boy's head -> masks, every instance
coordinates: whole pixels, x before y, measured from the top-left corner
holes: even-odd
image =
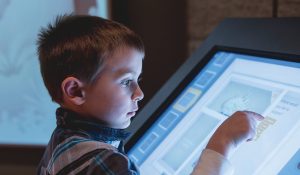
[[[129,29],[121,24],[94,16],[62,16],[57,18],[54,24],[49,24],[47,28],[42,29],[39,35],[38,44],[38,53],[42,77],[52,99],[54,101],[65,107],[70,108],[87,116],[93,118],[97,118],[101,120],[112,127],[122,128],[127,127],[127,124],[121,126],[115,117],[124,113],[128,116],[132,116],[137,109],[137,102],[143,98],[143,94],[137,83],[142,67],[142,60],[144,56],[144,46],[139,36]],[[130,103],[128,97],[132,101]]]

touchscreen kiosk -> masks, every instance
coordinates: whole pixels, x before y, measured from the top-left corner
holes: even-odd
[[[300,63],[296,63],[292,62],[225,51],[216,51],[205,67],[198,72],[182,92],[179,93],[177,98],[166,109],[152,126],[132,149],[129,153],[129,157],[137,163],[140,167],[142,172],[146,172],[150,174],[189,174],[197,161],[201,152],[205,146],[208,140],[218,126],[228,117],[238,110],[247,110],[254,111],[261,114],[266,117],[263,121],[258,123],[256,136],[253,141],[242,145],[231,155],[230,159],[232,163],[236,168],[236,174],[265,174],[265,172],[279,172],[277,164],[289,166],[289,161],[294,155],[300,157],[300,144],[294,142],[300,138]],[[243,159],[255,156],[251,162],[245,163]]]
[[[256,135],[253,141],[241,144],[229,157],[230,161],[234,167],[236,175],[295,174],[300,174],[300,71],[300,61],[298,56],[280,53],[228,47],[214,46],[208,51],[180,82],[177,86],[157,109],[153,109],[153,113],[128,142],[128,155],[140,168],[141,174],[178,175],[190,174],[198,160],[209,139],[219,125],[236,111],[243,110],[253,111],[263,115],[265,119],[257,123]],[[144,117],[140,115],[136,117]]]

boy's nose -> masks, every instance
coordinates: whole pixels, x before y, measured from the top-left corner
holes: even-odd
[[[136,91],[135,91],[133,100],[136,101],[140,101],[144,98],[144,94],[141,89],[140,86],[137,86]]]

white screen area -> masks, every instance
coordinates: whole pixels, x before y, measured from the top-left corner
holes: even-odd
[[[103,17],[107,17],[107,6],[105,0],[96,0],[87,2],[75,0],[51,0],[46,1],[42,0],[0,0],[0,94],[1,98],[0,103],[0,144],[17,145],[45,145],[49,141],[51,133],[56,125],[55,110],[58,107],[51,100],[42,81],[36,50],[37,35],[41,27],[46,27],[48,23],[53,22],[57,15],[67,14],[71,13],[78,14],[86,13]]]
[[[300,63],[291,62],[226,52],[217,52],[210,61],[176,98],[160,117],[128,153],[130,158],[141,168],[141,174],[182,175],[190,174],[208,140],[219,125],[234,112],[240,110],[247,110],[254,111],[263,115],[265,119],[258,123],[254,141],[242,143],[230,156],[230,160],[235,169],[235,175],[273,175],[278,174],[283,175],[300,174],[300,77]]]

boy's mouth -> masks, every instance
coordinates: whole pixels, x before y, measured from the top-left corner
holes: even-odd
[[[135,116],[136,112],[138,111],[138,107],[135,107],[132,111],[127,113],[128,118],[129,117],[131,117]]]
[[[135,116],[136,112],[134,111],[132,112],[127,113],[128,118],[129,117],[131,117]]]

